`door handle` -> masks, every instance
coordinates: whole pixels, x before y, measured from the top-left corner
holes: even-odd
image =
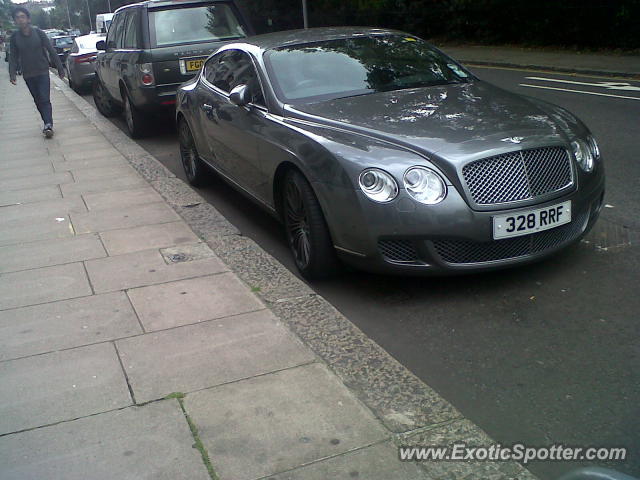
[[[214,110],[213,109],[212,105],[206,104],[207,103],[203,104],[202,103],[202,108],[205,112],[210,113]]]

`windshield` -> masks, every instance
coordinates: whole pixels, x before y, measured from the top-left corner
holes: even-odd
[[[71,37],[61,37],[63,38],[58,38],[54,39],[55,43],[55,46],[60,47],[71,46],[73,42],[73,38]]]
[[[150,22],[151,28],[155,33],[155,46],[161,46],[240,38],[246,36],[233,11],[227,4],[206,6],[150,11]]]
[[[277,94],[283,101],[295,103],[409,88],[425,87],[467,81],[469,75],[463,68],[418,38],[404,35],[365,35],[353,38],[332,40],[278,48],[267,52],[266,60]]]

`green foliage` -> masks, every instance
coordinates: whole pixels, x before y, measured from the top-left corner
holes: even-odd
[[[487,44],[558,45],[571,47],[640,49],[640,30],[637,25],[640,14],[640,0],[539,0],[535,2],[528,0],[308,0],[310,26],[362,25],[397,28],[425,37]],[[302,27],[301,0],[239,0],[259,33]]]

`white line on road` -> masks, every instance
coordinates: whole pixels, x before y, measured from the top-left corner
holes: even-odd
[[[526,84],[519,84],[519,86],[533,88],[545,89],[577,93],[593,95],[611,97],[636,100],[640,100],[640,97],[623,96],[619,95],[608,94],[595,92],[576,90],[560,88],[542,86]]]
[[[566,83],[580,85],[597,87],[616,90],[636,91],[640,91],[640,86],[634,86],[628,83],[624,82],[599,82],[595,83],[583,82],[559,79],[540,77],[524,77],[527,79],[562,83]]]

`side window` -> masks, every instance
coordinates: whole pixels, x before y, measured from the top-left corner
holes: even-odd
[[[240,51],[235,51],[232,58],[233,62],[229,75],[228,81],[230,90],[239,85],[247,85],[251,96],[251,103],[258,105],[265,106],[265,101],[261,87],[255,67],[248,54]]]
[[[79,47],[77,42],[74,38],[73,44],[71,48],[71,53],[78,53],[79,51]]]
[[[262,91],[254,66],[248,54],[238,50],[227,50],[211,58],[205,66],[205,77],[209,83],[222,90],[228,94],[235,86],[244,84],[248,86],[251,94],[252,102],[258,105],[265,105],[264,97]]]
[[[136,9],[130,9],[127,15],[125,24],[124,35],[124,49],[135,49],[139,48],[138,42],[139,20],[139,9],[135,8]]]
[[[112,24],[112,28],[109,29],[107,36],[106,44],[108,49],[113,49],[118,48],[116,43],[118,27],[122,24],[124,14],[116,14],[113,19]]]
[[[118,49],[124,48],[124,37],[127,20],[130,16],[129,14],[129,10],[125,10],[120,16],[121,16],[116,27],[115,37],[116,47]]]

